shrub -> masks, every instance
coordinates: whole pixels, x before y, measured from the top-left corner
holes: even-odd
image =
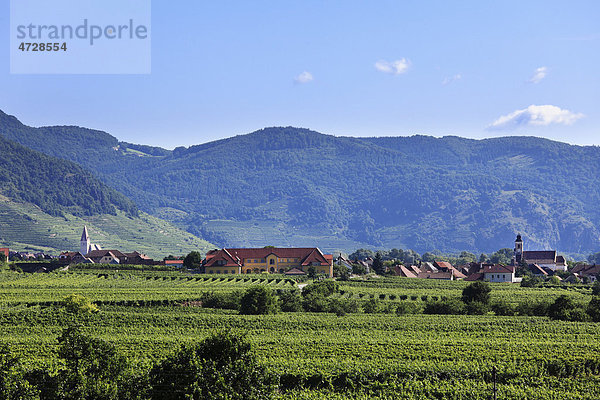
[[[201,297],[202,307],[206,308],[229,309],[235,310],[239,310],[240,307],[242,294],[236,291],[235,292],[225,293],[204,293]]]
[[[515,314],[515,309],[508,303],[504,301],[497,301],[491,305],[491,309],[496,315],[503,316],[510,316]]]
[[[572,299],[566,295],[561,295],[549,306],[548,311],[548,316],[553,319],[558,320],[570,320],[570,314],[576,307]]]
[[[487,304],[477,301],[472,301],[468,303],[466,303],[466,310],[467,314],[472,315],[481,315],[485,314],[489,311],[489,307]]]
[[[592,320],[596,322],[600,322],[600,297],[596,296],[594,296],[590,301],[587,307],[586,311]]]
[[[373,313],[377,313],[381,311],[381,305],[378,299],[371,299],[363,303],[363,311],[366,313],[372,314]]]
[[[491,288],[487,282],[477,281],[470,284],[463,289],[462,294],[462,298],[463,302],[467,303],[474,302],[478,302],[483,304],[487,304],[489,303]]]
[[[251,315],[255,315],[276,314],[279,310],[279,302],[272,289],[263,285],[249,287],[241,298],[240,309],[240,314]]]
[[[271,397],[274,389],[273,378],[257,361],[249,342],[239,335],[235,335],[230,332],[219,332],[194,345],[187,345],[152,368],[149,375],[151,387],[151,397],[155,400],[175,400],[191,398],[196,399],[262,399]]]
[[[410,314],[415,314],[419,313],[420,310],[418,306],[415,302],[402,302],[397,305],[396,309],[396,313],[397,315]]]
[[[83,296],[75,294],[72,294],[63,298],[63,305],[67,311],[67,312],[75,314],[83,314],[96,313],[99,311],[98,307],[87,298]]]
[[[424,313],[427,314],[464,314],[465,311],[465,307],[463,303],[456,299],[447,299],[449,300],[435,301],[430,301],[425,304]]]
[[[287,312],[297,312],[302,311],[302,299],[300,293],[300,291],[296,288],[289,290],[283,290],[279,293],[280,307],[282,311]]]

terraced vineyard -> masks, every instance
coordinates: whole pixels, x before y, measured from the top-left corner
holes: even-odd
[[[350,398],[451,398],[490,399],[492,394],[492,367],[497,367],[498,399],[600,399],[600,323],[551,321],[546,317],[444,315],[348,314],[344,316],[303,312],[258,316],[245,316],[231,310],[219,310],[179,305],[186,301],[199,298],[204,292],[232,292],[260,283],[282,291],[294,287],[296,282],[280,277],[236,277],[185,275],[173,272],[109,272],[101,273],[56,273],[44,275],[0,273],[0,341],[8,345],[30,365],[53,365],[57,362],[52,353],[56,348],[56,338],[70,319],[58,303],[64,296],[74,293],[82,294],[100,303],[100,313],[79,318],[85,332],[111,342],[140,369],[145,369],[182,344],[198,341],[215,330],[230,329],[241,332],[249,338],[261,361],[280,376],[278,397],[284,399]],[[372,294],[383,302],[422,301],[422,296],[459,297],[465,282],[438,282],[401,279],[343,283],[341,287],[344,296],[362,300]],[[493,296],[515,302],[547,299],[566,293],[578,302],[590,301],[591,293],[589,287],[531,289],[499,284],[493,286]]]

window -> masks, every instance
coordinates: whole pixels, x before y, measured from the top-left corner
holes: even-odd
[[[234,274],[236,273],[235,270],[232,270],[231,273]]]
[[[272,265],[275,264],[275,259],[271,259],[268,261],[270,262],[268,263]]]

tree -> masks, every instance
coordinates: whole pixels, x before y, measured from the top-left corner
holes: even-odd
[[[572,314],[576,308],[576,305],[570,297],[566,295],[561,295],[549,306],[548,311],[548,316],[553,319],[558,320],[572,320]]]
[[[302,311],[302,300],[299,289],[294,288],[289,290],[284,290],[278,295],[280,300],[280,306],[282,311],[287,312],[297,312]]]
[[[462,292],[462,298],[463,302],[468,303],[475,302],[479,302],[486,305],[489,303],[491,289],[490,285],[486,282],[479,281],[475,281],[464,288]]]
[[[590,301],[587,307],[586,311],[587,313],[591,318],[594,322],[600,322],[600,297],[596,296],[594,296]]]
[[[66,328],[58,339],[58,356],[64,360],[66,368],[58,372],[58,397],[62,399],[117,399],[119,383],[121,381],[127,365],[125,358],[117,352],[114,346],[102,340],[89,337],[83,334],[77,326],[71,326]]]
[[[24,377],[19,358],[10,353],[8,346],[2,345],[0,348],[0,400],[25,399],[36,399],[35,390]]]
[[[275,314],[279,311],[279,304],[278,299],[274,294],[272,289],[262,285],[261,285],[248,288],[242,297],[240,305],[240,314],[252,315]]]
[[[87,314],[100,312],[99,311],[98,307],[87,298],[83,296],[76,294],[72,294],[63,298],[63,304],[67,312],[74,314]]]
[[[593,285],[592,290],[592,295],[595,296],[600,296],[600,280],[596,280]]]
[[[227,331],[213,334],[196,345],[186,345],[176,352],[152,368],[149,375],[151,387],[151,396],[152,400],[217,399],[263,399],[271,397],[274,389],[273,378],[257,361],[250,344],[246,339],[239,335]]]
[[[341,280],[348,280],[349,276],[349,271],[347,267],[343,265],[335,264],[334,263],[333,269],[334,277],[338,277]]]
[[[330,280],[323,280],[325,281],[316,282],[306,286],[302,291],[303,301],[303,307],[306,311],[313,312],[325,312],[329,310],[329,297],[333,294],[339,292],[339,286],[337,282]]]
[[[352,265],[352,273],[358,275],[362,275],[366,274],[366,267],[361,264],[356,263]]]
[[[312,279],[314,280],[317,276],[317,271],[316,267],[312,266],[309,266],[307,269],[307,276]]]
[[[379,275],[383,275],[385,272],[385,268],[382,259],[381,253],[379,252],[378,251],[373,261],[372,267],[374,272]]]
[[[422,261],[425,262],[434,262],[436,257],[432,252],[427,252],[422,255]]]
[[[184,258],[184,262],[183,263],[186,268],[194,269],[202,266],[202,260],[203,258],[201,253],[197,251],[192,251]]]
[[[514,250],[512,249],[507,248],[503,248],[494,253],[490,256],[490,262],[496,264],[500,264],[507,265],[511,263],[514,254]]]

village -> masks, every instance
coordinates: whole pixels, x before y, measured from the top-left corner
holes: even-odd
[[[0,251],[8,261],[22,261],[19,265],[24,272],[48,272],[60,268],[67,269],[72,265],[82,264],[156,266],[163,266],[206,274],[282,274],[286,276],[342,278],[370,274],[395,276],[418,279],[481,281],[497,283],[514,283],[529,284],[522,279],[534,278],[540,281],[551,280],[555,283],[595,282],[600,274],[600,265],[577,263],[569,270],[567,260],[555,250],[525,250],[524,242],[520,233],[516,237],[511,261],[507,263],[472,262],[453,265],[447,261],[423,261],[407,264],[394,260],[383,261],[377,257],[352,257],[342,254],[325,254],[318,247],[308,248],[280,248],[269,246],[262,248],[227,248],[210,250],[204,255],[194,252],[185,256],[176,257],[170,256],[160,260],[155,260],[137,251],[128,252],[115,249],[104,249],[98,244],[92,243],[87,227],[83,227],[79,251],[65,251],[56,256],[41,252],[17,252],[4,247]]]

